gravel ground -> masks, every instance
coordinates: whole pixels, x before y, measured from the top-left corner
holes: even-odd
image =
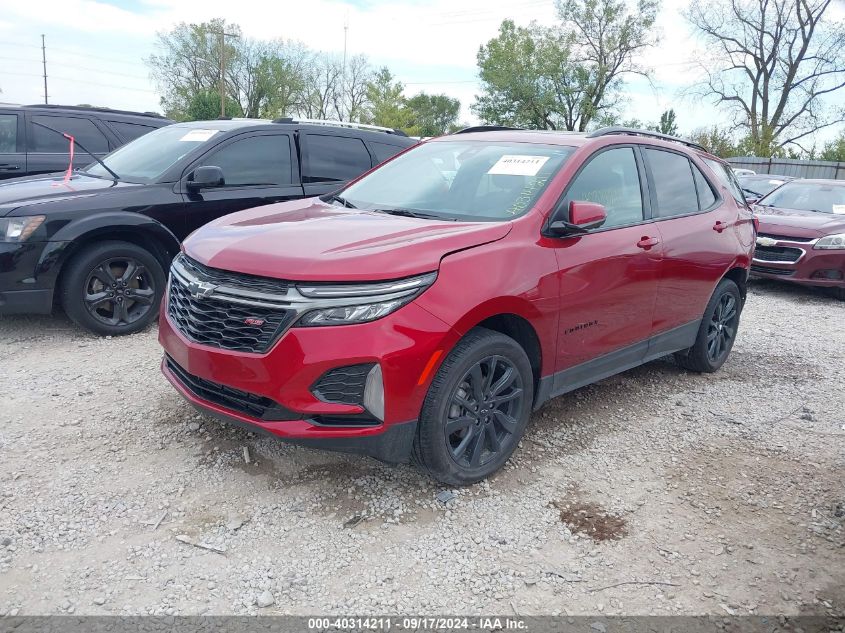
[[[505,470],[486,483],[448,492],[408,466],[390,467],[371,460],[290,446],[203,418],[184,402],[160,375],[156,330],[121,339],[99,339],[76,330],[65,318],[6,318],[0,321],[0,572],[0,614],[482,613],[555,614],[845,614],[845,305],[817,292],[760,282],[752,288],[737,343],[727,365],[715,375],[690,375],[667,360],[654,362],[553,401],[536,414],[518,451]],[[444,504],[436,495],[445,491],[456,495]]]

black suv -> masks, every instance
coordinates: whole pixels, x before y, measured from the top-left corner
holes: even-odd
[[[144,135],[81,171],[0,182],[0,313],[49,313],[57,302],[78,325],[105,336],[139,332],[156,317],[171,259],[179,252],[180,241],[195,229],[220,216],[259,205],[331,193],[370,168],[416,143],[401,132],[373,126],[281,119],[277,121],[225,120],[173,124]]]
[[[69,161],[69,141],[56,132],[61,132],[74,136],[82,146],[99,157],[147,133],[174,122],[155,113],[141,113],[109,109],[51,105],[32,105],[28,106],[0,106],[0,179],[67,170]],[[92,163],[94,159],[83,151],[74,152],[73,167],[82,168]]]

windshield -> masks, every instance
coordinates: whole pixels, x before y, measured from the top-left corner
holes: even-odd
[[[387,211],[402,211],[446,219],[485,220],[509,220],[524,214],[532,205],[546,187],[548,182],[574,151],[574,147],[503,142],[468,141],[455,139],[422,144],[376,170],[342,192],[343,201],[357,208]]]
[[[771,192],[778,187],[788,181],[774,177],[770,178],[748,177],[739,176],[738,180],[744,192],[761,197]]]
[[[177,126],[161,127],[123,146],[103,158],[103,162],[121,178],[128,181],[145,183],[154,181],[185,155],[207,142],[219,132],[218,130]],[[113,178],[101,165],[95,163],[82,171],[96,177]]]
[[[806,182],[792,182],[784,185],[759,202],[763,206],[771,206],[783,208],[828,213],[845,214],[845,186]]]

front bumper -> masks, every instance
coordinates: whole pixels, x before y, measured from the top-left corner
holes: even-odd
[[[802,251],[796,262],[783,261],[769,255],[760,258],[759,246],[752,262],[750,273],[755,277],[774,279],[811,286],[840,288],[845,286],[845,251],[829,250],[817,250],[813,248],[815,241],[798,241],[785,237],[777,239],[773,247],[793,252]]]
[[[388,462],[403,462],[409,457],[416,423],[430,382],[436,370],[428,362],[441,349],[440,360],[459,337],[451,328],[413,302],[384,318],[370,323],[342,326],[291,328],[264,354],[227,350],[191,341],[178,330],[167,315],[165,301],[159,321],[159,340],[166,353],[162,366],[163,374],[187,400],[206,413],[283,439],[321,448],[366,454]],[[384,421],[372,420],[358,424],[355,418],[363,412],[361,406],[324,402],[312,392],[313,386],[329,369],[377,362],[382,366],[385,406]],[[215,391],[220,389],[247,404],[230,404]],[[265,408],[251,411],[249,405],[254,402]]]
[[[52,250],[52,243],[26,241],[22,243],[0,242],[0,314],[49,314],[52,309],[55,276],[52,271],[52,260],[44,255]]]

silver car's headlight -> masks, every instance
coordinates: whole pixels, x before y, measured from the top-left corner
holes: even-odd
[[[362,323],[376,320],[388,315],[414,299],[434,282],[437,274],[434,272],[395,281],[358,284],[304,284],[296,286],[298,291],[303,297],[313,300],[314,308],[302,315],[296,324],[298,326],[323,326]]]
[[[31,216],[11,217],[0,219],[0,242],[22,242],[32,235],[35,231],[45,220],[45,216],[41,215],[37,216]]]
[[[845,250],[845,234],[833,234],[819,239],[814,246],[814,249],[825,250]]]

